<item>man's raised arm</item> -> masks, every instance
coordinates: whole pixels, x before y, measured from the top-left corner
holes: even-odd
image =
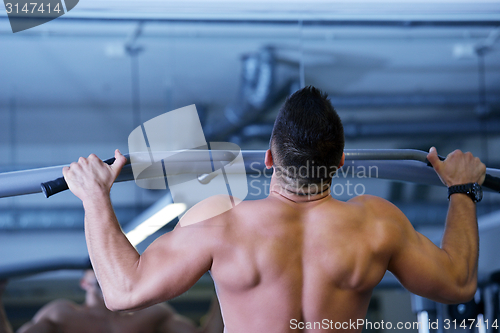
[[[176,296],[190,288],[211,266],[211,252],[206,248],[205,235],[201,228],[177,228],[159,238],[140,256],[123,233],[114,213],[110,198],[110,188],[127,160],[117,149],[114,163],[110,165],[105,164],[94,155],[79,159],[78,163],[72,163],[69,168],[63,168],[63,174],[70,190],[82,200],[85,211],[85,234],[90,258],[103,293],[106,306],[112,310],[138,310]]]
[[[441,248],[437,247],[427,238],[414,230],[411,224],[401,212],[395,207],[386,207],[389,218],[396,222],[393,245],[394,247],[388,268],[409,291],[436,301],[446,303],[455,303],[468,301],[473,297],[477,286],[477,269],[479,242],[475,203],[466,194],[458,193],[451,196]],[[463,153],[457,150],[450,154],[444,162],[439,160],[436,149],[431,148],[428,158],[437,173],[445,185],[449,186],[476,182],[480,184],[484,181],[486,166],[477,158],[473,157],[471,153]]]

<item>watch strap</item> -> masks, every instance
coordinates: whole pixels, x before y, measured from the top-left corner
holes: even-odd
[[[475,189],[474,187],[475,183],[466,183],[468,184],[464,184],[449,186],[448,189],[448,200],[452,194],[458,193],[462,193],[467,195],[475,202],[477,202],[475,194]]]

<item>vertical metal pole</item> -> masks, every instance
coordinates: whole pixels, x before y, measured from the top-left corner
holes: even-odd
[[[132,100],[132,111],[133,129],[137,128],[138,126],[142,126],[141,118],[140,101],[140,89],[139,66],[139,54],[142,50],[139,46],[130,45],[127,49],[129,55],[131,59],[131,78]],[[136,186],[135,191],[135,198],[136,214],[140,214],[140,210],[139,206],[142,206],[142,193],[139,187]]]
[[[481,129],[480,141],[482,154],[482,162],[488,165],[489,155],[489,148],[488,141],[489,137],[487,129],[488,124],[487,117],[489,113],[486,97],[486,89],[485,66],[485,51],[481,50],[477,50],[478,62],[478,87],[479,113]],[[491,212],[491,205],[488,205],[488,211]],[[491,204],[491,197],[489,201]]]
[[[15,91],[10,99],[9,105],[10,135],[10,153],[11,151],[10,158],[11,170],[18,170],[17,151],[18,147],[17,146],[17,103]],[[12,221],[14,225],[19,225],[19,216],[16,205],[17,198],[11,198],[12,217]]]
[[[15,95],[14,95],[10,98],[9,105],[10,131],[10,144],[11,148],[10,153],[10,164],[14,167],[18,167],[16,166],[17,162],[17,140],[16,135],[17,129],[16,108],[16,106],[17,108]]]
[[[131,60],[131,66],[132,100],[133,122],[133,129],[141,125],[140,101],[140,97],[139,72],[139,68],[138,51],[134,50],[130,52]]]
[[[300,87],[301,89],[305,87],[305,66],[304,61],[303,40],[303,21],[299,19],[299,40],[300,54],[299,67]]]

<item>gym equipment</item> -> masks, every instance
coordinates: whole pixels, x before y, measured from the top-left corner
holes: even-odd
[[[378,170],[374,177],[368,173],[366,177],[413,182],[431,185],[443,186],[439,178],[427,161],[427,152],[408,149],[345,149],[346,163],[338,172],[346,177],[350,176],[349,168],[369,170],[371,168]],[[62,176],[62,166],[50,167],[4,173],[0,174],[0,198],[21,195],[43,192],[48,197],[68,188]],[[265,151],[251,150],[249,151],[242,151],[245,167],[247,174],[251,174],[258,170],[264,170],[263,164]],[[187,154],[175,154],[179,156],[192,156],[185,161],[177,159],[172,162],[168,159],[165,163],[177,163],[177,168],[181,174],[187,169],[202,181],[208,175],[196,173],[196,151],[191,151]],[[487,177],[482,185],[484,189],[500,192],[500,169],[487,168]],[[131,164],[126,164],[115,182],[134,180]],[[223,165],[231,163],[233,155],[221,150],[217,157],[212,157],[213,161],[218,161]],[[114,162],[114,157],[104,161],[109,164]],[[217,152],[211,151],[212,156],[217,155]],[[145,163],[150,157],[143,157]],[[149,177],[163,177],[153,174]]]

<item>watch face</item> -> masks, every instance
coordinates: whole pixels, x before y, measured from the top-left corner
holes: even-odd
[[[473,188],[475,197],[475,201],[478,202],[482,200],[483,194],[482,189],[480,185],[476,183],[474,183]]]

